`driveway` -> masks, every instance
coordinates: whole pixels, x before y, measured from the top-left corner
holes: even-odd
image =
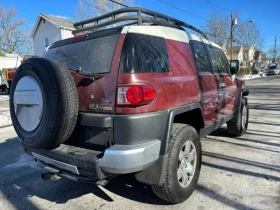
[[[12,127],[0,128],[0,203],[1,209],[91,209],[172,209],[176,210],[195,209],[199,210],[212,209],[280,209],[280,76],[268,77],[247,81],[250,92],[249,100],[250,110],[249,128],[247,134],[239,138],[231,138],[224,126],[202,140],[203,154],[203,163],[198,186],[193,195],[183,204],[171,205],[157,198],[152,192],[149,186],[136,182],[132,175],[118,176],[104,188],[89,184],[77,183],[66,180],[49,181],[45,182],[40,179],[40,170],[30,156],[23,153],[18,139]]]

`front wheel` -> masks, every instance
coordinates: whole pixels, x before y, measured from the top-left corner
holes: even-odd
[[[162,199],[163,199],[172,203],[179,203],[183,202],[190,197],[196,187],[200,172],[201,164],[201,148],[200,139],[196,130],[192,127],[188,125],[175,123],[173,125],[169,149],[168,161],[166,170],[166,174],[164,182],[161,186],[151,186],[155,194]]]
[[[249,115],[249,109],[248,105],[247,98],[243,98],[242,100],[240,109],[237,115],[230,120],[227,124],[227,128],[228,128],[230,134],[237,137],[237,136],[241,136],[247,131]]]

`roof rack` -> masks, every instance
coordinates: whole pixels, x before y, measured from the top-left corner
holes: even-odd
[[[142,25],[145,23],[149,23],[166,26],[179,29],[186,28],[190,29],[200,34],[207,39],[207,36],[200,30],[195,27],[184,22],[166,15],[159,13],[146,9],[139,7],[126,7],[97,17],[78,22],[74,23],[74,27],[77,29],[73,31],[74,36],[75,35],[82,32],[91,31],[95,31],[106,27],[114,24],[123,22],[123,24],[117,26],[138,25]],[[128,21],[134,21],[129,23]]]

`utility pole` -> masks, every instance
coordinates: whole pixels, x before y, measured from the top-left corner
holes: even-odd
[[[234,59],[233,58],[233,24],[234,26],[233,21],[233,15],[231,12],[231,23],[230,38],[230,60]]]
[[[230,37],[230,60],[233,60],[233,37],[234,25],[238,24],[237,23],[237,18],[233,16],[235,15],[232,13],[231,14],[231,22]]]
[[[274,51],[273,63],[277,62],[276,61],[276,57],[277,51],[276,47],[277,43],[277,36],[275,36],[275,40]]]

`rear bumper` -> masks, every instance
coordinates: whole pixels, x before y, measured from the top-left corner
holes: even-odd
[[[164,136],[166,136],[168,113],[166,110],[161,112],[124,116],[93,114],[80,114],[79,125],[79,132],[73,139],[69,139],[68,144],[61,144],[58,148],[51,150],[43,150],[24,148],[26,152],[34,157],[38,161],[57,170],[71,173],[75,175],[89,177],[95,180],[102,180],[107,178],[116,174],[126,174],[130,173],[141,172],[137,179],[143,182],[148,178],[145,174],[147,170],[156,167],[158,172],[153,172],[154,180],[158,181],[156,174],[161,176],[161,165],[163,165],[163,160],[159,161],[164,154],[165,148]],[[84,144],[80,144],[81,140]]]
[[[33,156],[37,162],[39,161],[47,165],[53,166],[58,169],[67,171],[77,175],[89,176],[97,180],[102,180],[114,174],[126,174],[140,171],[146,168],[155,162],[159,157],[160,146],[161,144],[159,140],[154,140],[154,141],[133,145],[115,145],[105,150],[104,153],[71,146],[66,145],[62,145],[58,148],[49,151],[45,150],[34,150],[25,148],[26,152]]]
[[[107,172],[119,174],[123,174],[135,172],[140,171],[146,168],[154,162],[159,158],[160,147],[161,143],[159,140],[155,140],[146,143],[131,145],[115,145],[105,150],[104,156],[99,160],[99,165],[101,169]]]

